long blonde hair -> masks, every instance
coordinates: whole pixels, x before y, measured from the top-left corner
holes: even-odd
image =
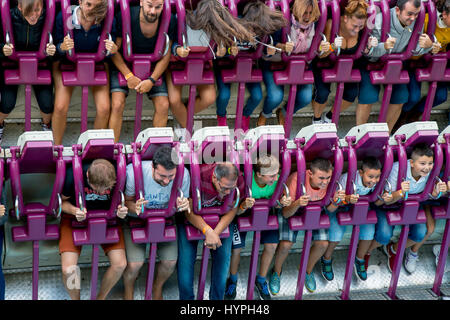
[[[320,12],[317,0],[295,0],[292,8],[292,12],[294,16],[297,20],[300,20],[307,9],[310,5],[312,8],[312,17],[311,22],[316,22],[319,18],[321,13]]]

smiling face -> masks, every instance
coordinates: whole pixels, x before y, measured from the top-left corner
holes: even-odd
[[[165,169],[162,165],[157,165],[156,168],[153,168],[153,177],[154,181],[163,187],[164,187],[168,186],[171,181],[174,180],[176,173],[176,168],[169,170]]]
[[[424,156],[417,157],[413,157],[410,161],[411,169],[411,174],[415,177],[424,177],[428,175],[432,169],[434,164],[434,160],[433,157],[428,156],[424,155]]]
[[[151,23],[158,21],[163,9],[163,4],[164,4],[163,0],[141,0],[140,4],[142,11],[143,16],[146,21],[146,22]]]
[[[30,3],[25,6],[20,1],[18,4],[18,8],[19,10],[22,14],[27,22],[31,25],[35,25],[42,14],[43,10],[43,4],[42,0],[37,0],[31,3]]]
[[[381,170],[377,169],[367,169],[362,170],[360,168],[359,173],[364,187],[368,188],[372,188],[379,182],[381,175]]]

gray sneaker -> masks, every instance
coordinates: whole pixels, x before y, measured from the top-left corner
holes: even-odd
[[[51,125],[51,121],[49,124],[45,124],[41,119],[41,123],[40,123],[42,131],[52,131]]]

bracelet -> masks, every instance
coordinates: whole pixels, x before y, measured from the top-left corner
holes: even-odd
[[[150,76],[148,79],[154,84],[156,83],[156,80]]]
[[[333,45],[332,47],[331,43],[329,48],[331,52],[334,52]]]
[[[206,226],[202,229],[203,236],[204,235],[206,234],[206,230],[209,228],[212,228],[208,225]]]
[[[131,72],[129,73],[126,75],[125,76],[126,81],[127,80],[135,75]]]
[[[402,199],[403,197],[404,199],[404,195],[402,190],[400,190],[399,193]]]
[[[332,204],[336,206],[341,206],[339,205],[343,202],[341,201],[338,202],[333,199],[332,200]]]
[[[244,201],[242,204],[241,202],[241,206],[240,204],[239,208],[244,211],[247,209],[243,208]]]
[[[231,54],[231,48],[230,46],[227,50],[228,54],[232,55]]]

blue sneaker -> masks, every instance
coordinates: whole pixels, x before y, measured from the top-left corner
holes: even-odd
[[[269,287],[270,291],[273,295],[277,295],[279,293],[280,289],[280,277],[272,268],[272,271],[269,280]]]
[[[365,281],[367,280],[367,271],[365,265],[365,261],[359,261],[358,258],[355,258],[354,268],[355,272],[360,280]]]
[[[325,260],[322,256],[320,260],[321,264],[321,272],[326,281],[332,281],[334,278],[334,274],[332,266],[332,260]]]
[[[224,299],[227,300],[234,300],[236,297],[236,291],[237,283],[232,281],[229,277],[227,280],[225,292]]]
[[[262,300],[271,300],[271,296],[269,292],[267,281],[265,281],[262,283],[257,280],[255,281],[255,285]]]
[[[316,283],[313,271],[311,274],[306,273],[305,282],[305,286],[307,290],[311,293],[313,293],[316,289]]]

